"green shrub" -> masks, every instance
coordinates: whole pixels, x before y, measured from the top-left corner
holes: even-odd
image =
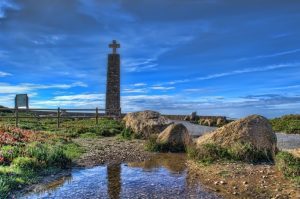
[[[12,163],[13,167],[14,167],[21,170],[22,171],[26,171],[24,172],[31,171],[38,171],[41,167],[41,166],[36,158],[22,157],[18,157],[14,159]]]
[[[52,166],[54,166],[60,168],[68,168],[71,164],[71,159],[67,157],[67,156],[64,152],[63,148],[58,146],[52,146],[49,148],[49,152],[47,158],[47,165]]]
[[[157,138],[157,136],[153,136],[153,135],[149,137],[146,143],[145,148],[147,151],[158,152],[185,152],[186,150],[184,145],[175,145],[167,143],[158,143],[156,142]]]
[[[273,160],[273,156],[271,151],[262,151],[255,148],[255,147],[248,143],[243,144],[239,143],[236,144],[227,150],[230,155],[231,159],[242,161],[255,163],[262,162],[272,162]]]
[[[269,152],[265,152],[255,149],[252,145],[248,144],[242,144],[238,143],[230,148],[225,148],[218,145],[216,144],[210,143],[208,144],[204,144],[199,147],[195,148],[195,146],[193,147],[189,147],[187,150],[188,156],[191,158],[204,163],[211,163],[217,160],[238,161],[242,161],[251,163],[268,162],[272,162],[273,160],[272,154]]]
[[[281,151],[276,155],[275,160],[277,168],[288,178],[289,178],[296,180],[300,185],[300,158],[298,157],[296,157],[291,154],[287,152]]]
[[[89,132],[87,133],[82,134],[81,133],[80,138],[89,138],[93,139],[99,137],[98,135],[94,133]]]
[[[78,144],[74,143],[71,143],[64,145],[64,152],[67,158],[73,160],[79,158],[80,156],[84,151]]]
[[[279,118],[275,118],[271,120],[270,121],[272,125],[274,131],[277,132],[294,133],[300,133],[300,115],[286,115]]]
[[[46,144],[39,143],[35,142],[28,144],[25,149],[25,154],[30,157],[36,158],[39,161],[47,161],[48,152],[48,148]]]
[[[217,160],[222,159],[231,159],[231,157],[228,151],[228,150],[225,149],[217,145],[213,144],[205,144],[196,149],[192,149],[190,148],[188,152],[190,153],[189,156],[194,158],[201,162],[206,163],[211,163]]]
[[[124,139],[130,140],[131,139],[134,137],[134,134],[131,129],[127,128],[124,128],[121,133],[121,137]]]
[[[19,146],[15,146],[7,145],[8,146],[3,146],[1,149],[1,153],[5,160],[6,161],[8,161],[8,163],[12,162],[14,158],[18,157],[21,151],[21,150]]]

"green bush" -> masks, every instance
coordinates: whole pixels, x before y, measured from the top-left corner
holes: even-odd
[[[184,145],[174,145],[167,143],[158,143],[156,142],[157,138],[157,136],[150,136],[147,141],[145,147],[145,148],[147,151],[156,152],[185,152],[186,150]]]
[[[71,143],[64,145],[64,152],[67,158],[73,160],[79,158],[80,156],[84,151],[78,144],[74,143]]]
[[[97,134],[89,132],[83,134],[82,135],[81,133],[80,138],[89,138],[93,139],[99,137]]]
[[[10,163],[11,162],[12,162],[14,158],[18,157],[21,151],[20,147],[19,146],[15,146],[7,145],[8,146],[3,146],[0,151],[0,152],[4,158],[6,162]]]
[[[121,133],[121,137],[124,139],[130,140],[131,139],[134,137],[134,134],[131,129],[127,128],[124,128]]]
[[[270,121],[272,125],[274,131],[277,132],[294,133],[300,133],[300,115],[286,115],[279,118],[275,118],[271,120]]]
[[[41,167],[41,166],[36,158],[22,157],[18,157],[14,159],[12,163],[13,167],[14,167],[21,170],[22,171],[38,171]]]
[[[48,153],[48,148],[46,144],[39,143],[35,142],[28,144],[25,149],[25,154],[30,157],[35,158],[39,161],[47,161]]]
[[[62,147],[57,146],[53,146],[49,148],[49,153],[47,157],[47,165],[65,169],[66,168],[68,168],[71,164],[71,159],[67,157],[67,156],[64,151]]]
[[[275,158],[275,162],[278,169],[288,178],[290,178],[296,180],[299,185],[300,183],[300,158],[298,157],[296,157],[291,154],[287,152],[282,151],[278,153]]]
[[[188,156],[191,158],[204,163],[211,163],[217,160],[238,161],[253,163],[268,162],[272,162],[273,158],[271,152],[265,152],[255,149],[252,145],[248,144],[242,144],[238,143],[230,148],[225,148],[215,144],[211,143],[209,144],[204,144],[197,148],[194,146],[187,149]]]
[[[217,145],[213,144],[205,144],[200,147],[196,149],[191,147],[189,148],[188,153],[189,153],[188,156],[193,158],[201,162],[206,163],[211,163],[217,160],[222,159],[231,159],[231,157],[228,151],[228,150],[225,149]]]
[[[262,162],[272,162],[273,160],[273,155],[271,151],[262,151],[255,148],[255,147],[248,143],[244,144],[238,143],[228,149],[228,153],[230,154],[231,159],[242,161],[255,163]]]

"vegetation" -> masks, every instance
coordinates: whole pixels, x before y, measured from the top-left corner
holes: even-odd
[[[195,146],[192,146],[188,147],[187,152],[189,157],[203,163],[209,164],[219,160],[232,161],[242,161],[251,163],[268,162],[272,162],[273,160],[272,154],[270,152],[266,152],[258,150],[251,145],[249,144],[243,144],[237,143],[236,145],[230,148],[225,148],[215,144],[205,144],[200,147],[196,149]]]
[[[11,191],[32,183],[37,181],[41,175],[45,175],[61,169],[70,168],[72,159],[78,158],[83,151],[79,146],[72,142],[66,137],[51,133],[28,130],[12,127],[8,125],[2,125],[0,128],[0,198],[7,198]]]
[[[20,128],[14,127],[15,121],[12,119],[6,119],[2,118],[0,121],[0,198],[7,198],[12,191],[23,187],[27,185],[38,181],[43,176],[53,174],[62,169],[70,168],[73,160],[79,158],[84,151],[80,146],[72,142],[72,138],[95,138],[103,136],[114,136],[118,134],[124,137],[128,138],[133,136],[132,132],[128,129],[124,128],[123,124],[117,121],[109,119],[99,119],[98,125],[94,119],[85,120],[65,119],[61,122],[61,128],[57,129],[56,119],[45,119],[39,120],[34,118],[28,119],[21,119],[19,123]],[[2,112],[1,114],[11,114]]]
[[[292,180],[296,181],[296,183],[300,185],[300,158],[298,157],[296,157],[291,154],[287,152],[281,151],[276,156],[275,160],[277,168],[288,178],[292,179]]]
[[[274,131],[277,132],[293,133],[300,134],[300,115],[286,115],[279,118],[275,118],[270,120],[271,123]]]
[[[185,146],[183,145],[172,145],[168,143],[159,143],[155,140],[157,140],[157,136],[154,135],[149,137],[146,143],[145,148],[147,151],[156,152],[185,152],[186,150]]]

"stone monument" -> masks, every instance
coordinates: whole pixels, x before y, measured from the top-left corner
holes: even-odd
[[[117,48],[120,48],[120,44],[117,43],[114,39],[110,45],[109,43],[109,48],[112,48],[113,51],[112,54],[108,54],[107,78],[106,91],[106,115],[113,116],[119,116],[121,115],[120,96],[120,56],[117,52]]]

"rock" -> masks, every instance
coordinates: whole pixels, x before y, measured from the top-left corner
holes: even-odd
[[[203,125],[207,126],[211,126],[212,125],[212,121],[209,119],[205,119],[203,123]]]
[[[218,118],[217,119],[216,124],[219,128],[220,127],[226,124],[227,122],[226,118],[220,117]]]
[[[226,182],[221,180],[220,183],[221,185],[228,184]]]
[[[236,149],[235,151],[243,153],[238,146],[247,144],[251,146],[252,148],[262,152],[268,156],[268,158],[273,158],[277,150],[277,139],[275,133],[273,133],[271,125],[267,119],[261,116],[257,115],[252,115],[247,117],[230,123],[222,127],[217,129],[211,133],[206,134],[201,137],[197,139],[197,148],[201,148],[202,145],[207,144],[214,144],[227,149],[232,148]]]
[[[129,113],[122,119],[125,123],[126,128],[130,128],[136,135],[138,137],[142,138],[146,138],[150,137],[151,134],[158,134],[164,130],[168,125],[172,123],[170,120],[160,115],[160,113],[153,111],[148,111],[139,112]]]
[[[184,121],[189,121],[190,120],[190,116],[188,114],[186,117],[185,115]]]
[[[179,123],[180,124],[172,124],[167,127],[164,131],[159,134],[157,139],[156,142],[160,144],[166,144],[172,148],[172,147],[177,148],[183,148],[184,150],[184,147],[192,143],[192,140],[187,129],[184,125]]]
[[[192,112],[192,114],[190,116],[190,121],[195,121],[197,116],[197,112]]]

